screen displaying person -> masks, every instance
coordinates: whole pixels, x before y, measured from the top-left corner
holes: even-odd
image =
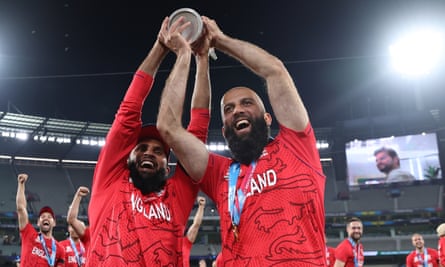
[[[410,182],[415,181],[415,177],[410,173],[404,170],[400,169],[400,159],[397,153],[394,149],[390,148],[382,147],[374,152],[375,159],[376,161],[376,165],[379,170],[386,175],[386,183]]]

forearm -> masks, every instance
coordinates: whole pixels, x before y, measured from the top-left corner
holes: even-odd
[[[141,64],[137,70],[142,71],[152,76],[152,77],[156,77],[155,76],[161,63],[167,54],[168,53],[168,49],[162,44],[157,40],[156,40],[152,48],[147,56]]]
[[[71,224],[77,220],[80,204],[82,197],[76,194],[68,210],[67,219],[67,223],[70,224]]]
[[[196,68],[195,83],[192,98],[191,104],[191,108],[205,108],[210,110],[211,89],[209,73],[209,57],[206,55],[195,55],[196,63]]]
[[[309,121],[309,118],[306,109],[294,83],[292,78],[281,60],[259,47],[251,43],[233,38],[223,34],[220,34],[215,43],[216,48],[240,61],[244,65],[266,81],[269,99],[275,115],[279,123],[293,130],[301,131],[305,129]]]
[[[190,65],[191,53],[184,54],[180,54],[177,59],[174,67],[167,81],[162,96],[157,121],[157,127],[162,137],[171,147],[184,168],[193,180],[199,180],[205,172],[208,158],[208,153],[204,144],[198,139],[183,128],[182,123],[182,119],[183,101],[184,101],[188,75]]]
[[[25,185],[20,183],[19,182],[16,197],[16,201],[17,211],[24,210],[26,211],[27,205],[27,203],[25,193]]]
[[[251,43],[241,40],[222,34],[215,40],[215,48],[234,58],[240,62],[259,76],[267,80],[268,77],[272,75],[279,75],[284,67],[279,59],[269,53],[263,49]]]
[[[201,225],[203,219],[204,211],[205,207],[201,205],[199,206],[194,218],[193,224],[195,224],[199,226]]]
[[[204,211],[204,206],[200,205],[199,206],[194,218],[193,223],[189,228],[187,234],[187,238],[193,243],[194,243],[199,232],[200,226],[202,222]]]
[[[345,266],[345,262],[341,261],[337,259],[335,262],[334,267],[344,267]]]
[[[185,52],[178,55],[172,71],[166,82],[161,99],[161,102],[157,121],[157,125],[161,133],[167,133],[167,135],[163,136],[167,143],[172,142],[170,135],[176,133],[174,132],[182,127],[182,113],[184,100],[186,91],[188,74],[190,66],[191,54],[190,52]]]
[[[16,198],[16,203],[18,222],[19,230],[25,229],[24,228],[28,222],[27,203],[25,193],[25,185],[19,182],[18,186]]]

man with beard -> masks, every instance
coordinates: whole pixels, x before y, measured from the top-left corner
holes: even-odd
[[[421,234],[416,233],[411,236],[412,243],[415,248],[415,250],[409,253],[406,258],[406,267],[426,267],[424,266],[433,267],[439,267],[439,257],[437,249],[429,248],[425,247],[424,239]]]
[[[195,181],[200,183],[201,189],[216,203],[220,217],[222,243],[221,262],[222,266],[322,266],[326,265],[324,233],[324,196],[325,176],[323,175],[313,129],[310,124],[307,112],[288,71],[279,59],[251,43],[230,37],[221,31],[215,21],[203,16],[203,21],[206,31],[203,38],[210,41],[211,46],[236,59],[266,81],[268,96],[280,128],[279,134],[273,140],[269,135],[272,118],[271,114],[266,112],[262,100],[253,90],[243,86],[233,88],[225,93],[221,101],[221,112],[223,124],[223,134],[229,146],[233,158],[224,157],[208,152],[204,144],[184,129],[180,123],[187,81],[187,69],[171,73],[163,91],[157,123],[158,128],[165,141],[170,145],[184,168]],[[187,47],[187,40],[182,40],[183,46]],[[189,49],[182,53],[191,53]]]
[[[184,236],[183,243],[183,267],[189,267],[190,265],[190,253],[194,242],[196,241],[203,218],[206,201],[205,197],[201,196],[198,196],[197,200],[198,206],[197,210],[193,219],[193,223],[192,224],[188,229],[186,235]]]
[[[335,257],[336,259],[334,267],[362,267],[364,264],[364,250],[363,246],[360,241],[363,233],[363,225],[360,219],[355,216],[347,221],[346,228],[348,238],[344,239],[335,249]]]
[[[385,173],[386,177],[385,183],[409,182],[415,181],[415,177],[408,172],[400,169],[400,159],[397,153],[394,149],[382,147],[374,152],[374,154],[376,161],[376,165],[379,170],[383,173]]]
[[[76,231],[75,231],[71,225],[68,225],[68,231],[69,235],[68,238],[60,242],[60,244],[63,248],[65,252],[65,267],[84,267],[86,262],[86,253],[85,255],[86,250],[84,245]]]
[[[39,232],[37,232],[29,221],[28,217],[26,196],[25,195],[25,184],[28,179],[28,174],[18,174],[18,185],[16,199],[18,223],[21,237],[21,266],[34,266],[38,267],[51,266],[63,267],[65,255],[63,247],[55,240],[52,234],[54,228],[56,224],[56,218],[52,209],[47,206],[41,208],[37,221],[37,225],[39,228]]]
[[[169,27],[167,17],[163,22],[157,39],[151,50],[136,72],[120,106],[100,154],[93,179],[90,204],[88,208],[91,233],[91,240],[87,258],[87,266],[97,267],[102,266],[182,266],[182,240],[186,224],[198,192],[198,186],[192,183],[180,166],[176,167],[174,175],[167,179],[170,170],[168,166],[169,147],[163,141],[154,125],[141,127],[141,114],[144,102],[151,89],[154,77],[163,59],[169,51],[165,44],[166,40],[174,44],[178,36],[165,40],[169,30],[181,32],[191,24],[182,24],[183,20],[179,19]],[[209,118],[210,88],[208,73],[208,46],[196,52],[197,70],[194,93],[192,97],[190,131],[205,142],[207,135]],[[191,56],[177,58],[173,69],[181,68],[185,65],[190,64]]]
[[[66,267],[70,266],[75,267],[85,266],[86,262],[86,252],[88,248],[90,240],[90,234],[89,227],[86,227],[84,222],[78,219],[78,213],[80,205],[81,199],[89,194],[89,189],[81,185],[76,192],[74,196],[71,204],[68,210],[67,218],[69,237],[65,240],[60,242],[63,247],[64,247],[66,256],[65,263],[66,261]]]
[[[436,229],[437,234],[439,239],[438,242],[438,248],[439,266],[441,267],[445,267],[445,223],[441,223]]]
[[[74,196],[71,204],[68,211],[67,216],[67,223],[69,224],[79,237],[85,248],[85,250],[88,250],[90,242],[90,228],[86,226],[84,222],[78,218],[78,214],[80,205],[82,198],[87,196],[89,193],[88,187],[80,186],[76,192]]]

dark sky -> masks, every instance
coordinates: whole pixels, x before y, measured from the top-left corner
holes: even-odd
[[[415,109],[414,88],[421,88],[425,109],[443,109],[445,96],[445,64],[441,63],[430,75],[418,81],[407,79],[390,70],[388,47],[401,33],[418,26],[431,26],[445,33],[445,1],[418,0],[287,1],[203,1],[72,1],[54,0],[30,1],[0,0],[0,110],[73,120],[110,123],[130,81],[132,74],[151,47],[159,30],[162,19],[178,8],[189,7],[216,20],[222,30],[229,35],[255,43],[283,60],[291,73],[316,127],[333,126],[336,121],[357,118],[372,114],[381,115],[398,113]],[[220,127],[218,100],[225,90],[236,85],[244,85],[264,91],[262,81],[241,66],[238,62],[218,53],[219,59],[211,64],[214,116],[213,127]],[[159,95],[174,58],[171,54],[163,64],[157,77],[155,86],[147,101],[143,117],[145,122],[154,121],[158,109]]]

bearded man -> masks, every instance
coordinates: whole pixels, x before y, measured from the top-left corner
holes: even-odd
[[[183,128],[181,124],[182,112],[187,82],[185,71],[171,73],[163,91],[157,123],[158,128],[165,141],[171,146],[175,154],[188,174],[200,185],[202,190],[216,203],[220,217],[222,245],[220,261],[223,266],[324,266],[326,262],[324,227],[324,197],[325,177],[322,171],[313,128],[310,123],[308,115],[291,76],[282,61],[254,44],[231,37],[222,32],[215,21],[203,16],[203,20],[206,31],[203,38],[210,41],[212,47],[237,60],[266,81],[268,96],[279,125],[279,133],[272,139],[269,134],[269,129],[272,123],[272,115],[266,111],[262,100],[254,90],[244,86],[235,87],[226,92],[221,101],[221,115],[223,123],[223,134],[232,153],[232,158],[224,157],[207,151],[205,145]],[[186,40],[182,40],[181,44],[187,44]]]
[[[154,125],[142,126],[141,114],[144,102],[151,89],[154,77],[162,60],[169,51],[165,44],[167,31],[184,31],[189,24],[182,25],[183,21],[179,19],[169,27],[167,17],[163,23],[157,39],[151,50],[136,72],[117,113],[99,157],[93,179],[90,203],[88,211],[89,215],[91,239],[87,257],[87,266],[97,267],[102,266],[176,266],[182,266],[182,241],[186,224],[198,192],[198,186],[193,184],[181,167],[177,166],[173,175],[167,179],[170,171],[168,164],[170,148],[163,140]],[[209,119],[210,86],[208,78],[208,50],[196,52],[197,75],[192,103],[191,119],[189,130],[205,143],[207,135]],[[178,57],[172,69],[182,68],[192,57],[182,58]],[[167,41],[174,42],[176,38],[172,38]]]

